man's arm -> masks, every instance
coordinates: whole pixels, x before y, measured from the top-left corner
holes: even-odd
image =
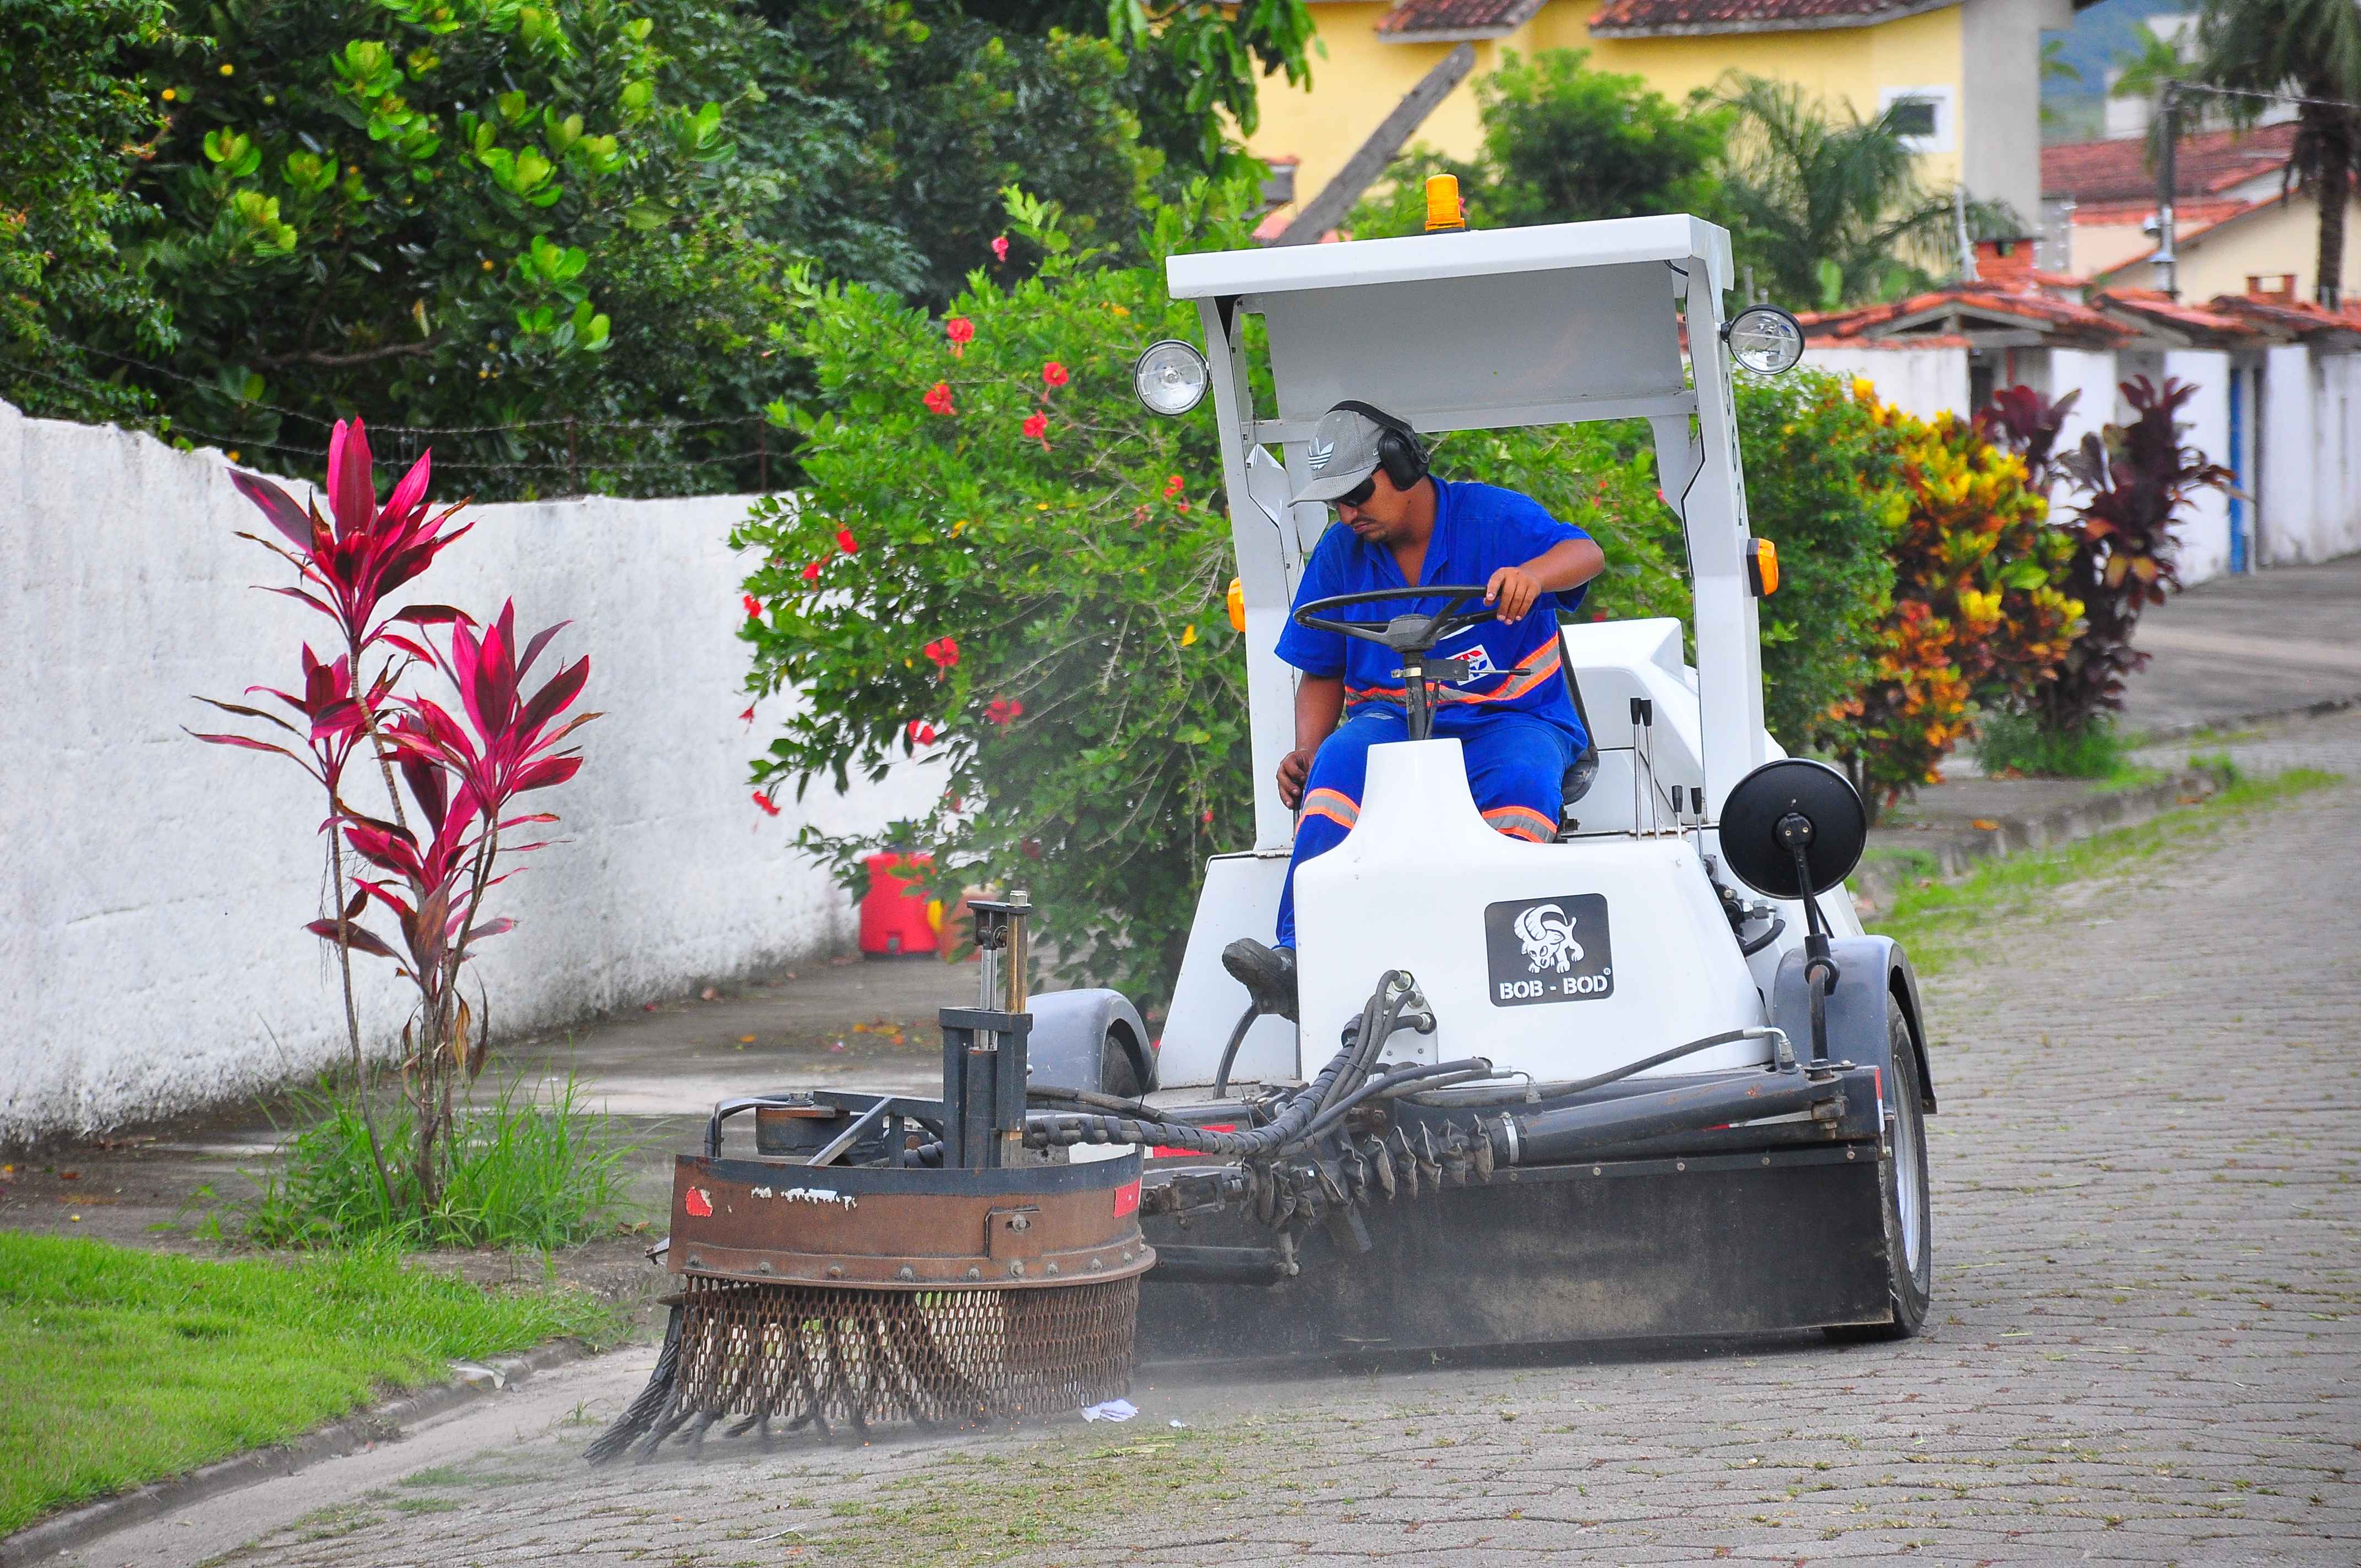
[[[1295,698],[1295,749],[1280,760],[1277,773],[1278,787],[1283,803],[1292,810],[1299,805],[1312,759],[1319,747],[1336,728],[1344,707],[1344,683],[1341,676],[1326,677],[1305,674],[1300,681]]]
[[[1520,565],[1502,567],[1494,573],[1488,585],[1485,603],[1498,606],[1497,618],[1503,623],[1514,623],[1530,612],[1542,594],[1568,590],[1592,580],[1606,565],[1602,549],[1590,538],[1562,540],[1542,554]]]

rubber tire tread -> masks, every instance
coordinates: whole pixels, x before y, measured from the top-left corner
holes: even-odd
[[[1907,1015],[1898,1000],[1889,993],[1887,1012],[1896,1121],[1908,1123],[1919,1168],[1915,1174],[1922,1198],[1920,1209],[1925,1234],[1916,1271],[1907,1266],[1899,1199],[1900,1157],[1880,1160],[1880,1177],[1889,1272],[1889,1297],[1894,1317],[1889,1323],[1833,1327],[1825,1331],[1830,1338],[1844,1342],[1879,1342],[1908,1339],[1921,1332],[1931,1302],[1933,1254],[1930,1187],[1927,1168],[1927,1152],[1917,1053]]]

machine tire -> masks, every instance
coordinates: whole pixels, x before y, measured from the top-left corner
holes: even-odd
[[[1098,1091],[1102,1093],[1126,1099],[1137,1099],[1143,1091],[1137,1068],[1123,1037],[1115,1030],[1110,1030],[1104,1039],[1101,1050]]]
[[[1904,1340],[1920,1332],[1931,1300],[1932,1271],[1930,1192],[1918,1058],[1907,1015],[1897,999],[1888,994],[1887,1008],[1894,1116],[1891,1130],[1893,1156],[1879,1162],[1893,1320],[1888,1323],[1830,1328],[1827,1332],[1832,1339],[1850,1342]]]

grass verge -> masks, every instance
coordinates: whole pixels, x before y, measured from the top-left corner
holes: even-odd
[[[2344,775],[2301,768],[2259,780],[2238,780],[2202,803],[2170,811],[2145,822],[2065,845],[1982,861],[1970,873],[1954,881],[1904,884],[1885,913],[1868,921],[1869,928],[1902,942],[1919,973],[1929,973],[1973,950],[1976,929],[1993,920],[2025,913],[2044,892],[2099,873],[2120,874],[2170,851],[2196,829],[2218,827],[2222,817],[2279,804],[2311,791],[2341,783]]]
[[[394,1201],[380,1185],[358,1102],[351,1091],[302,1095],[296,1103],[304,1124],[283,1141],[273,1167],[257,1178],[262,1190],[244,1214],[247,1239],[271,1247],[390,1244],[398,1246],[525,1247],[546,1250],[579,1243],[612,1224],[623,1210],[627,1158],[634,1150],[615,1131],[609,1116],[587,1109],[571,1078],[544,1104],[518,1081],[508,1081],[488,1101],[459,1112],[441,1199],[430,1208],[423,1204],[411,1163],[415,1122],[409,1105],[397,1100],[379,1106],[377,1113]]]
[[[612,1308],[586,1292],[553,1288],[488,1290],[454,1277],[404,1268],[390,1251],[338,1253],[285,1264],[255,1260],[214,1261],[126,1249],[96,1241],[0,1232],[0,1536],[51,1510],[290,1438],[369,1403],[384,1392],[443,1380],[448,1360],[512,1352],[567,1333],[604,1342],[620,1332]]]

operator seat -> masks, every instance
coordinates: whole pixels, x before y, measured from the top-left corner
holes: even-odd
[[[1561,625],[1556,630],[1563,676],[1571,699],[1587,736],[1584,748],[1574,758],[1563,774],[1560,838],[1572,831],[1578,824],[1570,813],[1575,805],[1585,796],[1594,782],[1598,770],[1599,760],[1587,710]]]

